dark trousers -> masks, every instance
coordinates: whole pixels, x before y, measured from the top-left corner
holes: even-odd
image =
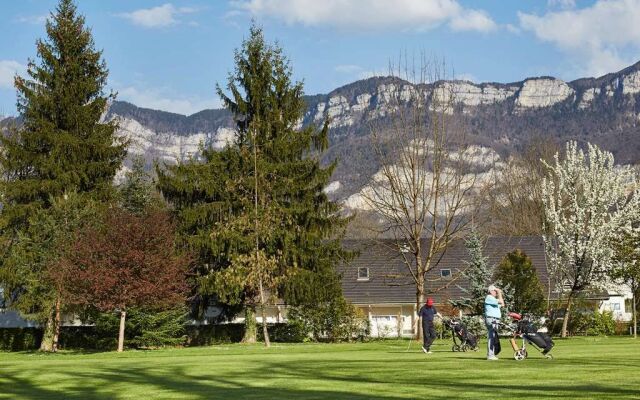
[[[423,334],[423,347],[428,350],[433,342],[436,338],[436,332],[434,327],[433,322],[425,321],[424,320],[422,324]]]

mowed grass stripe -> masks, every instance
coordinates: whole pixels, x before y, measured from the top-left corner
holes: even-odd
[[[130,351],[120,354],[110,352],[96,353],[63,352],[55,355],[32,353],[0,353],[0,399],[274,399],[298,398],[311,399],[411,399],[415,398],[446,399],[520,398],[529,399],[551,398],[562,399],[640,399],[640,341],[627,338],[575,338],[556,341],[555,360],[546,360],[534,349],[530,349],[530,358],[520,362],[513,360],[508,342],[503,339],[503,352],[499,361],[491,362],[484,360],[483,343],[479,352],[456,353],[450,352],[450,341],[438,340],[431,355],[422,354],[418,343],[401,340],[345,344],[276,344],[269,350],[259,345],[222,345],[209,347],[147,351]]]

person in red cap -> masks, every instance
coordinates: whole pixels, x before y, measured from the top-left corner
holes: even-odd
[[[432,354],[430,347],[436,337],[436,332],[434,326],[434,317],[437,316],[441,318],[442,316],[439,314],[434,306],[434,300],[430,297],[429,297],[419,311],[418,314],[422,321],[423,340],[423,344],[422,348],[423,352],[428,354]]]

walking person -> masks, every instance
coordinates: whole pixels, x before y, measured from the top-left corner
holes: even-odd
[[[434,326],[434,317],[437,316],[441,318],[442,316],[439,314],[434,306],[434,301],[430,296],[425,303],[420,309],[417,316],[421,317],[422,322],[423,342],[422,351],[428,354],[432,354],[430,347],[436,338],[436,332]]]
[[[498,360],[497,353],[499,353],[499,340],[498,336],[497,325],[501,318],[501,309],[504,305],[502,290],[491,284],[487,289],[488,293],[485,299],[484,304],[485,322],[487,329],[488,342],[487,347],[487,360]]]

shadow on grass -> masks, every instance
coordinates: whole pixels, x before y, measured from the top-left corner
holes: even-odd
[[[336,370],[336,365],[329,362],[324,365],[318,362],[310,368],[309,363],[288,362],[286,363],[267,363],[266,368],[272,374],[279,374],[286,375],[291,379],[306,380],[315,379],[334,382],[337,387],[350,382],[362,385],[385,384],[391,387],[398,387],[399,391],[405,393],[415,393],[431,399],[445,399],[458,398],[465,394],[469,398],[492,398],[502,395],[508,394],[506,398],[522,398],[529,399],[552,398],[574,399],[579,398],[621,398],[636,399],[640,398],[640,389],[631,389],[619,387],[614,381],[609,385],[604,385],[596,382],[585,384],[581,383],[551,384],[541,381],[534,376],[524,382],[515,380],[512,384],[501,381],[493,383],[479,383],[480,378],[467,375],[441,376],[426,369],[423,379],[418,382],[412,377],[407,378],[391,373],[386,373],[373,377],[369,370],[364,370],[366,374],[354,374],[350,376],[337,376],[322,371],[332,371]],[[399,370],[414,360],[403,360],[393,361],[385,360],[385,368],[392,372],[396,363]],[[340,368],[348,371],[352,366],[354,371],[363,371],[362,366],[356,365],[368,361],[352,361],[341,363]],[[459,357],[465,361],[475,360]],[[477,359],[485,363],[485,359]],[[419,369],[425,366],[415,366]],[[567,368],[572,367],[568,363]]]
[[[147,398],[152,399],[167,398],[212,399],[306,399],[399,400],[407,397],[379,396],[372,394],[361,394],[344,391],[335,386],[336,390],[299,389],[266,387],[260,385],[261,381],[270,379],[272,374],[260,377],[252,373],[245,373],[242,377],[236,376],[231,379],[211,373],[195,375],[186,373],[180,368],[163,369],[163,373],[153,373],[140,368],[121,370],[109,368],[93,373],[74,373],[76,383],[73,387],[56,390],[33,384],[30,380],[10,376],[6,376],[0,380],[0,398],[21,399],[66,399],[71,400],[133,398]],[[130,388],[140,392],[137,396]]]
[[[27,356],[50,357],[62,357],[67,356],[88,355],[92,355],[104,353],[109,353],[111,352],[106,350],[86,349],[79,349],[67,350],[63,349],[56,352],[56,353],[37,350],[32,350],[18,351],[6,352],[9,354],[18,356],[21,355]]]
[[[640,398],[640,389],[620,387],[617,382],[601,383],[595,379],[583,382],[550,383],[532,373],[512,380],[500,379],[500,364],[490,364],[478,357],[478,366],[462,371],[450,365],[438,371],[429,369],[428,359],[362,359],[332,360],[328,359],[278,360],[268,357],[260,358],[241,370],[224,364],[238,359],[234,354],[228,359],[195,366],[186,362],[170,365],[146,364],[144,360],[122,362],[117,365],[107,365],[71,371],[54,371],[50,384],[36,383],[32,379],[4,373],[0,377],[0,398],[21,399],[67,399],[71,400],[132,398],[249,399],[273,399],[300,398],[309,399],[396,400],[410,398],[449,399],[454,398],[508,398],[531,399],[549,398],[562,399],[589,398]],[[565,361],[556,365],[567,371],[571,371],[572,363]],[[461,363],[477,359],[458,356]],[[36,375],[43,372],[36,370],[29,372]],[[522,367],[526,368],[527,361],[523,361]]]

